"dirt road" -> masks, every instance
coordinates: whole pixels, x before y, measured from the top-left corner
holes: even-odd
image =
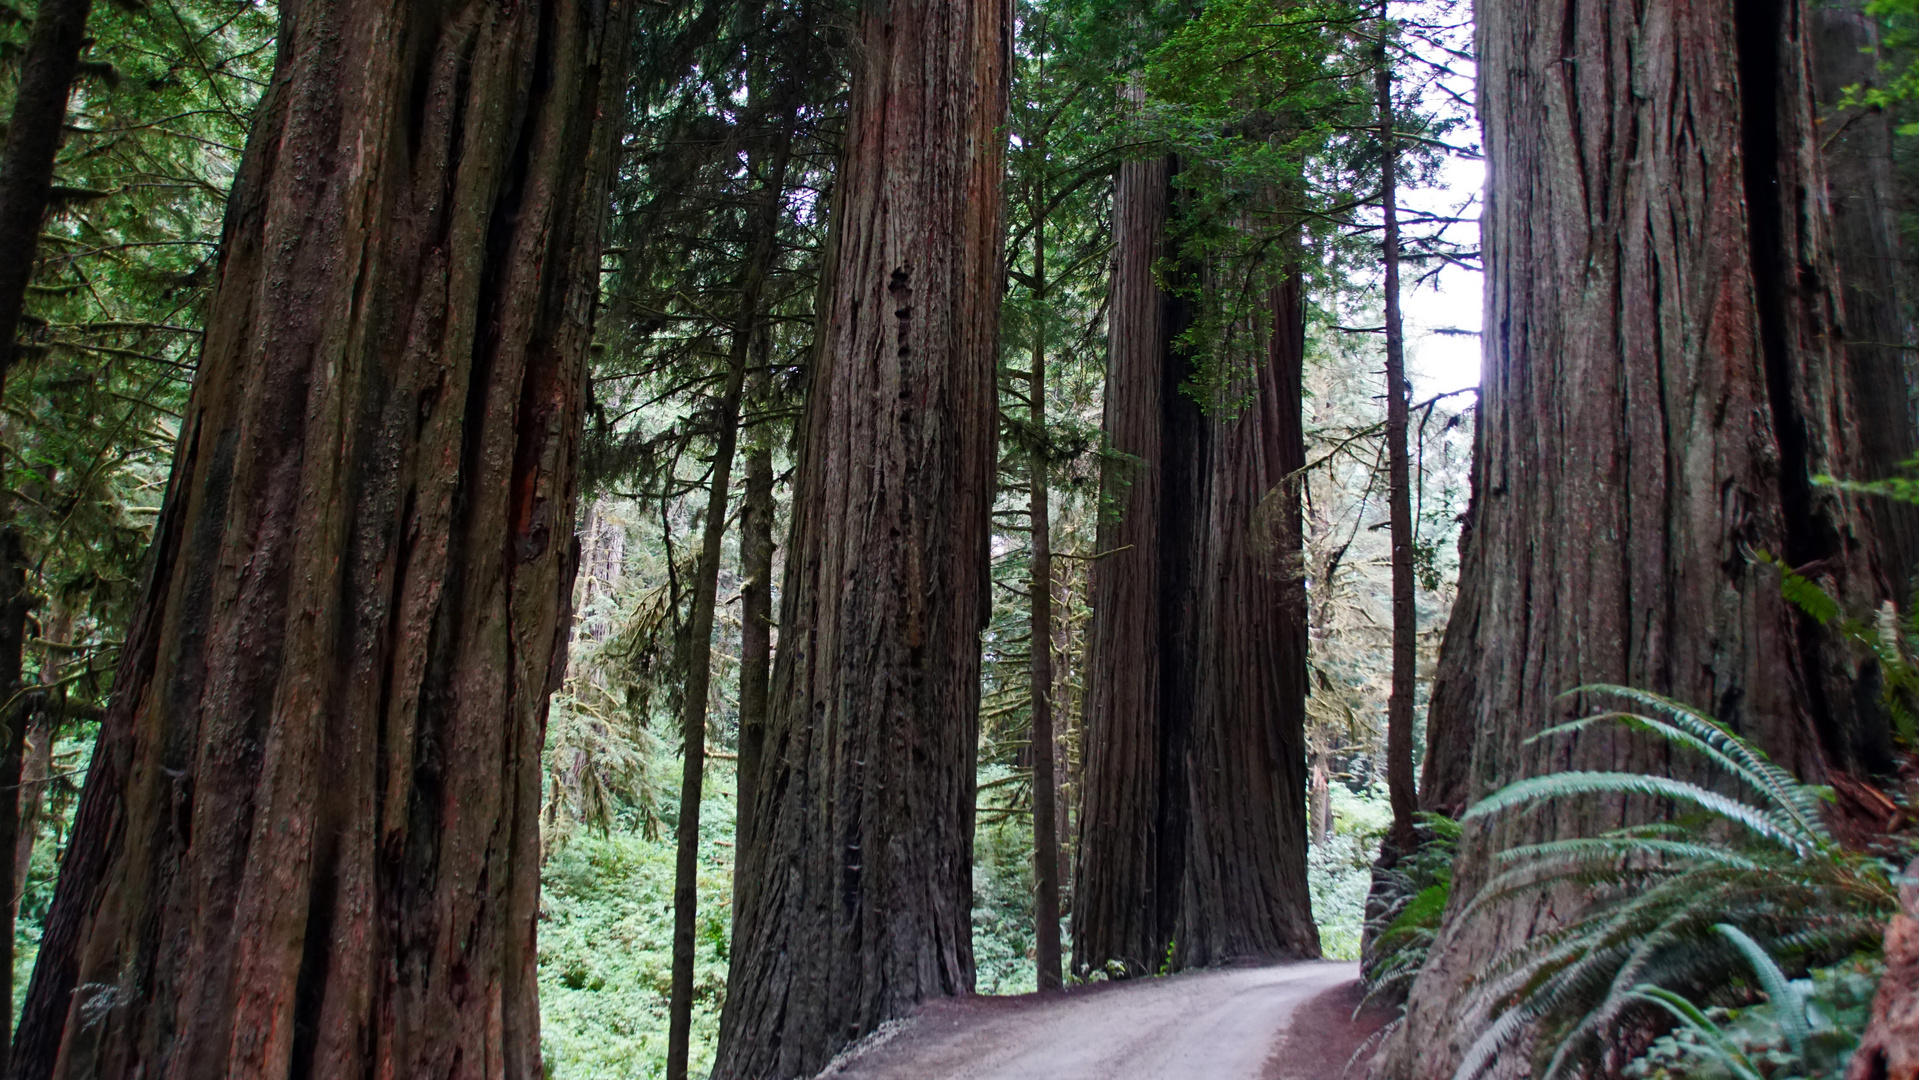
[[[1356,997],[1357,964],[1310,962],[1279,966],[1221,970],[1084,988],[1047,996],[956,999],[936,1002],[820,1074],[820,1080],[1283,1080],[1336,1080],[1349,1055],[1378,1024],[1365,1017],[1359,1025],[1349,1020]],[[1296,1013],[1319,1031],[1291,1031]]]

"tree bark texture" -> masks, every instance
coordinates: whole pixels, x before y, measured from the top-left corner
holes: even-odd
[[[1108,442],[1088,650],[1084,777],[1072,923],[1075,972],[1109,969],[1149,975],[1169,960],[1180,968],[1252,957],[1318,955],[1305,881],[1304,604],[1297,564],[1298,488],[1280,481],[1303,463],[1297,354],[1304,347],[1298,282],[1281,287],[1272,306],[1271,354],[1258,371],[1249,406],[1236,415],[1209,417],[1184,389],[1191,367],[1174,342],[1191,317],[1184,303],[1162,287],[1154,269],[1168,256],[1167,226],[1175,161],[1160,159],[1122,164],[1114,196],[1115,264],[1110,296],[1104,428]]]
[[[1869,1020],[1845,1073],[1847,1080],[1919,1080],[1919,887],[1911,884],[1919,867],[1919,862],[1908,864],[1899,893],[1899,909],[1888,923],[1883,940],[1885,970],[1875,994]]]
[[[1473,644],[1479,631],[1483,570],[1468,574],[1463,568],[1472,561],[1474,506],[1476,499],[1469,503],[1458,543],[1462,570],[1441,643],[1437,667],[1427,709],[1427,743],[1418,794],[1420,809],[1456,818],[1462,815],[1471,797],[1476,691],[1476,654]],[[1479,487],[1475,464],[1471,484],[1475,493]]]
[[[1850,470],[1848,376],[1832,335],[1837,309],[1799,0],[1603,3],[1543,8],[1520,0],[1489,0],[1478,8],[1480,91],[1489,158],[1487,340],[1475,469],[1478,486],[1462,582],[1470,633],[1448,634],[1442,664],[1473,736],[1470,796],[1554,767],[1686,770],[1690,765],[1625,733],[1588,731],[1573,742],[1525,743],[1546,725],[1594,711],[1601,703],[1559,695],[1582,684],[1612,681],[1665,693],[1709,711],[1812,783],[1831,767],[1856,768],[1884,738],[1884,720],[1855,700],[1846,652],[1781,598],[1777,573],[1751,557],[1762,548],[1817,578],[1852,610],[1866,610],[1885,593],[1863,517],[1841,494],[1811,484],[1812,475]],[[1463,840],[1448,918],[1379,1068],[1385,1076],[1448,1078],[1484,1019],[1464,1014],[1465,988],[1489,958],[1572,914],[1573,896],[1509,903],[1459,921],[1498,847],[1618,824],[1621,808],[1569,805],[1472,828]],[[1516,1049],[1500,1055],[1498,1073],[1524,1073],[1528,1055]]]
[[[614,128],[624,86],[625,5],[293,1],[283,6],[276,76],[259,112],[229,207],[218,284],[152,556],[153,570],[130,632],[67,854],[20,1032],[15,1077],[540,1077],[535,969],[540,751],[549,692],[563,675],[573,573],[576,458]]]
[[[800,451],[766,739],[758,774],[753,828],[714,1076],[736,1080],[812,1075],[846,1044],[928,998],[969,993],[973,983],[970,910],[980,632],[989,612],[989,514],[996,483],[996,372],[1003,247],[1002,186],[1011,11],[1005,0],[892,0],[862,7],[846,143],[835,195],[835,236]]]
[[[1856,426],[1852,434],[1857,464],[1867,478],[1890,476],[1916,452],[1911,388],[1913,330],[1903,304],[1897,181],[1894,174],[1892,119],[1883,109],[1839,108],[1847,87],[1881,82],[1877,20],[1864,12],[1864,0],[1828,0],[1810,6],[1808,32],[1819,139],[1831,218],[1832,249],[1843,301],[1840,335],[1845,344]],[[1899,604],[1906,606],[1913,593],[1913,572],[1919,564],[1919,509],[1887,499],[1867,503]]]
[[[1113,205],[1114,260],[1108,306],[1108,362],[1102,426],[1107,448],[1091,590],[1092,619],[1085,672],[1086,693],[1081,806],[1071,925],[1074,972],[1082,974],[1116,964],[1129,974],[1149,974],[1156,969],[1173,930],[1180,880],[1164,873],[1162,850],[1179,839],[1160,817],[1167,787],[1164,772],[1166,725],[1161,706],[1163,595],[1174,586],[1161,583],[1162,489],[1191,493],[1166,476],[1158,451],[1167,439],[1169,406],[1194,406],[1189,399],[1166,400],[1168,356],[1183,311],[1157,280],[1155,266],[1165,252],[1173,160],[1161,158],[1122,163],[1116,180]]]
[[[63,139],[69,99],[85,39],[90,0],[40,0],[20,67],[14,104],[0,157],[0,251],[7,254],[0,262],[0,387],[13,363],[25,296],[35,268],[37,246],[52,193],[55,159]]]
[[[1307,693],[1307,616],[1303,572],[1302,470],[1306,467],[1302,410],[1306,299],[1301,278],[1294,272],[1271,290],[1266,361],[1250,374],[1249,403],[1236,414],[1208,419],[1202,479],[1205,515],[1194,562],[1198,570],[1194,691],[1186,782],[1188,830],[1174,960],[1182,968],[1270,957],[1317,957],[1320,947],[1307,884],[1305,701]]]

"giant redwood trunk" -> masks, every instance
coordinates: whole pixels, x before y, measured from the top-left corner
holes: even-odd
[[[1802,0],[1687,0],[1544,6],[1520,0],[1487,0],[1478,7],[1480,95],[1489,158],[1487,332],[1475,466],[1478,486],[1462,584],[1466,626],[1447,636],[1435,702],[1448,701],[1445,731],[1471,734],[1470,796],[1550,767],[1687,769],[1685,758],[1657,762],[1630,736],[1585,732],[1574,746],[1525,742],[1548,724],[1594,710],[1596,702],[1559,695],[1581,684],[1612,681],[1658,691],[1708,710],[1814,783],[1832,766],[1855,768],[1883,737],[1882,722],[1855,700],[1843,650],[1781,598],[1777,572],[1753,558],[1762,549],[1815,576],[1856,610],[1885,595],[1859,511],[1810,477],[1850,471],[1848,375],[1833,334],[1838,308],[1811,114]],[[1448,1078],[1485,1018],[1464,1013],[1465,988],[1491,957],[1569,914],[1570,897],[1509,902],[1458,918],[1498,846],[1598,828],[1596,810],[1572,805],[1469,829],[1461,849],[1451,907],[1428,965],[1413,988],[1405,1025],[1381,1058],[1386,1076]],[[1523,1073],[1527,1055],[1514,1049],[1499,1057],[1500,1073]]]
[[[1271,355],[1259,367],[1246,408],[1204,410],[1187,389],[1194,373],[1177,340],[1191,318],[1185,302],[1162,286],[1160,273],[1184,273],[1167,239],[1174,161],[1161,159],[1123,164],[1114,193],[1115,260],[1110,299],[1104,424],[1108,450],[1088,656],[1084,783],[1073,911],[1074,969],[1150,974],[1170,960],[1181,967],[1258,957],[1317,955],[1319,942],[1308,908],[1305,868],[1304,608],[1296,562],[1299,489],[1280,480],[1302,464],[1298,355],[1304,348],[1299,283],[1293,280],[1275,292]]]
[[[970,908],[980,632],[989,609],[988,519],[996,481],[996,360],[1003,232],[1001,193],[1011,11],[1005,0],[882,0],[862,7],[850,116],[835,200],[834,240],[801,443],[769,712],[714,1076],[743,1080],[813,1074],[845,1044],[928,998],[968,993],[973,985]]]
[[[1154,271],[1165,250],[1173,161],[1159,157],[1120,165],[1113,200],[1114,258],[1108,304],[1108,356],[1103,425],[1106,449],[1087,656],[1081,811],[1071,924],[1073,970],[1080,974],[1117,965],[1133,975],[1154,971],[1172,934],[1181,884],[1174,832],[1184,825],[1165,821],[1161,810],[1170,802],[1162,766],[1169,725],[1161,710],[1162,596],[1177,586],[1162,582],[1162,491],[1189,496],[1190,488],[1168,481],[1157,455],[1168,436],[1165,374],[1183,309],[1162,287]]]
[[[1305,456],[1302,403],[1305,326],[1304,282],[1292,272],[1269,293],[1266,362],[1248,376],[1247,405],[1210,421],[1204,477],[1206,508],[1199,562],[1196,668],[1186,796],[1189,820],[1174,961],[1184,968],[1259,958],[1318,956],[1319,942],[1307,887],[1307,788],[1304,720],[1307,689],[1307,621],[1300,498]]]
[[[548,694],[562,676],[572,579],[576,453],[615,113],[621,99],[626,4],[289,0],[283,7],[278,63],[234,188],[205,346],[154,543],[152,574],[129,636],[67,854],[19,1035],[15,1077],[540,1077],[535,931],[539,867],[539,759]]]

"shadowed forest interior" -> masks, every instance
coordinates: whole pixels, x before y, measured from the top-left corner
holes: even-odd
[[[1919,809],[1919,398],[1919,0],[517,0],[0,0],[0,791],[1,1077],[805,1077],[946,998],[1037,995],[1018,1009],[1200,970],[1341,960],[1393,1020],[1347,1071],[1392,1080],[1498,1077],[1919,1077]]]

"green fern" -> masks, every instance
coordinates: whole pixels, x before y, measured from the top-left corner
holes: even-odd
[[[1865,647],[1878,663],[1882,684],[1881,698],[1901,742],[1909,748],[1919,747],[1919,658],[1919,619],[1901,615],[1891,602],[1884,603],[1869,621],[1844,617],[1840,602],[1812,580],[1792,570],[1786,563],[1762,549],[1754,553],[1755,560],[1779,571],[1782,597],[1823,626],[1835,625],[1844,637]],[[1853,490],[1866,490],[1868,485],[1838,485]]]
[[[1427,812],[1418,816],[1419,846],[1394,867],[1381,872],[1380,887],[1389,899],[1368,922],[1370,944],[1363,972],[1367,992],[1365,1001],[1402,997],[1426,961],[1450,898],[1453,861],[1461,831],[1459,823],[1444,815]]]
[[[1803,783],[1712,718],[1659,695],[1620,687],[1587,685],[1571,693],[1602,694],[1640,706],[1643,712],[1610,712],[1557,726],[1536,738],[1561,737],[1604,722],[1618,724],[1699,757],[1737,788],[1733,793],[1670,777],[1614,772],[1570,771],[1519,780],[1473,805],[1461,819],[1469,822],[1565,798],[1636,796],[1663,802],[1673,817],[1579,837],[1516,846],[1497,854],[1494,873],[1459,915],[1463,919],[1490,905],[1549,890],[1574,889],[1588,901],[1576,920],[1538,936],[1487,966],[1474,985],[1475,1005],[1494,1019],[1463,1059],[1455,1080],[1474,1078],[1528,1029],[1549,1054],[1538,1073],[1551,1080],[1585,1060],[1619,1027],[1654,1006],[1672,1013],[1677,1006],[1664,995],[1727,986],[1746,969],[1757,970],[1765,989],[1777,997],[1791,990],[1773,955],[1795,965],[1850,952],[1873,941],[1896,904],[1896,893],[1882,864],[1838,845],[1821,818],[1830,791]],[[1803,1043],[1804,1023],[1790,1030]]]

